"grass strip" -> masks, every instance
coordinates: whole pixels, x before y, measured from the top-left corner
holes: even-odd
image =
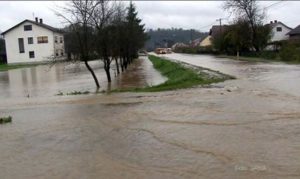
[[[149,55],[149,59],[153,64],[154,68],[159,71],[162,75],[168,78],[169,79],[165,82],[161,84],[154,86],[148,86],[143,88],[123,89],[114,90],[113,92],[124,92],[128,91],[137,92],[154,92],[172,90],[187,88],[190,88],[199,85],[205,85],[213,83],[225,81],[225,80],[230,78],[225,76],[221,78],[215,77],[208,77],[211,75],[205,74],[204,73],[204,72],[199,73],[195,70],[185,67],[182,64],[170,61],[153,55]]]

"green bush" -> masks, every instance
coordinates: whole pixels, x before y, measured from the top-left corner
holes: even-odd
[[[276,59],[278,55],[278,53],[273,51],[262,51],[261,53],[260,51],[259,57],[267,59]]]
[[[0,124],[11,123],[12,121],[12,117],[10,116],[6,117],[1,117],[0,120]]]
[[[297,48],[295,44],[288,43],[288,44],[283,45],[279,53],[279,55],[281,59],[281,60],[286,61],[298,61],[299,63],[300,59],[300,52],[299,48]]]
[[[246,57],[262,58],[265,59],[272,59],[272,60],[277,58],[278,56],[278,52],[272,51],[263,51],[259,52],[252,51],[248,52],[241,52],[240,55]]]

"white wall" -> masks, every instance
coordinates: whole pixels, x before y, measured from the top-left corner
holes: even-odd
[[[288,40],[289,36],[285,34],[287,34],[291,29],[290,29],[286,27],[280,23],[276,23],[276,24],[272,29],[272,36],[270,40],[270,42],[285,40]],[[282,31],[281,32],[277,32],[277,27],[281,27],[282,29]]]
[[[54,33],[54,37],[53,38],[55,38],[56,35],[57,37],[57,42],[56,44],[54,39],[54,53],[56,53],[56,50],[60,51],[59,52],[59,57],[61,57],[61,52],[62,50],[64,55],[62,56],[65,56],[64,42],[64,38],[62,34],[56,33]],[[61,36],[63,40],[61,44],[60,40]]]
[[[29,22],[26,22],[6,33],[4,37],[5,38],[7,58],[7,62],[10,63],[16,63],[33,62],[46,61],[50,59],[48,58],[54,55],[54,32],[36,25]],[[24,46],[25,52],[20,54],[19,49],[18,38],[23,38],[24,40]],[[43,43],[37,44],[37,37],[41,36],[48,36],[48,43]],[[32,25],[32,31],[24,31],[24,25]],[[35,58],[29,58],[29,51],[34,51],[35,54]],[[33,44],[28,44],[28,37],[33,37]]]

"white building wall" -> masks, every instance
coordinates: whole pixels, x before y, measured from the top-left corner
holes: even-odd
[[[54,33],[54,38],[53,36],[54,40],[54,50],[55,56],[57,51],[59,52],[59,57],[61,57],[61,53],[63,52],[63,56],[65,56],[64,41],[64,37],[63,35],[58,33]],[[55,37],[57,37],[57,42],[55,42]],[[61,44],[60,38],[62,38],[62,42]]]
[[[291,29],[288,28],[280,23],[276,23],[276,24],[272,29],[272,36],[270,41],[273,42],[275,41],[288,40],[289,36],[287,35],[286,35]],[[279,31],[277,31],[277,27],[281,27],[282,29],[282,31],[277,32]]]
[[[38,62],[43,61],[48,61],[50,57],[54,55],[54,32],[29,22],[26,22],[6,33],[4,37],[5,38],[7,58],[7,62],[10,63]],[[19,49],[18,38],[23,38],[24,40],[24,46],[25,52],[20,54]],[[41,36],[48,36],[48,43],[43,43],[37,44],[37,37]],[[24,25],[32,25],[32,30],[30,31],[24,31]],[[34,51],[35,55],[35,58],[29,58],[29,51]],[[28,37],[33,37],[33,44],[28,44]]]

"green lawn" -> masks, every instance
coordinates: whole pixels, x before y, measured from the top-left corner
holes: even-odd
[[[22,68],[35,66],[38,64],[0,64],[0,71],[5,71],[13,69]]]
[[[178,63],[167,60],[156,56],[150,55],[149,58],[151,62],[152,62],[155,69],[159,71],[162,75],[168,78],[169,79],[165,82],[159,85],[146,87],[144,88],[127,89],[121,90],[113,90],[121,92],[123,91],[146,92],[153,92],[171,90],[179,89],[188,88],[199,85],[204,85],[217,82],[225,81],[226,79],[230,79],[230,78],[224,75],[224,77],[220,78],[208,78],[209,75],[203,75],[199,74],[195,71],[184,66]]]

